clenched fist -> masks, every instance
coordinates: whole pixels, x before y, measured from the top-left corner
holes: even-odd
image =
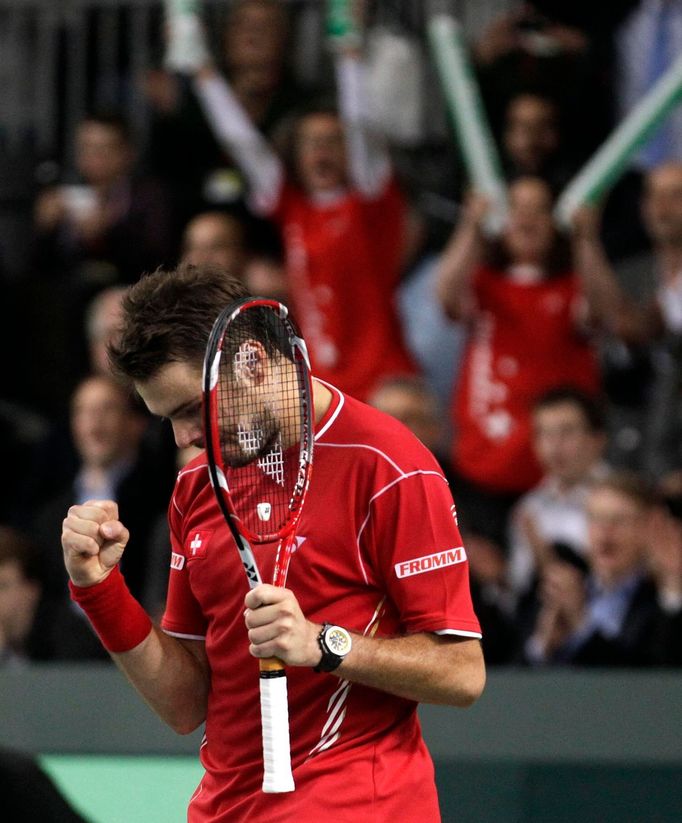
[[[63,523],[62,544],[66,569],[73,583],[78,586],[85,587],[94,585],[104,580],[119,561],[129,538],[129,532],[118,519],[118,507],[115,502],[106,500],[90,500],[83,504],[71,506]]]

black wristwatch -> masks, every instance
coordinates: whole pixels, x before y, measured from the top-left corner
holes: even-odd
[[[314,671],[319,672],[330,672],[336,669],[352,649],[352,638],[349,632],[345,629],[337,625],[325,623],[317,638],[322,653],[322,657],[318,665],[314,667]]]

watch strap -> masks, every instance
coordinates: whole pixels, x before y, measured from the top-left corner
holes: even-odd
[[[340,665],[345,657],[337,654],[330,649],[325,640],[326,636],[327,630],[333,628],[333,624],[325,623],[317,638],[318,644],[322,653],[321,661],[314,667],[314,672],[332,672]]]

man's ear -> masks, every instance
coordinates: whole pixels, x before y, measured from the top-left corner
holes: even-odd
[[[263,381],[265,377],[265,368],[267,356],[264,348],[260,342],[255,340],[247,340],[241,344],[234,356],[234,371],[237,381],[245,386],[254,387],[260,385]]]

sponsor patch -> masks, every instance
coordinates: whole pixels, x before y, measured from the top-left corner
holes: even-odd
[[[172,552],[171,557],[171,561],[170,565],[172,569],[180,570],[184,567],[185,561],[185,557],[181,554]]]
[[[398,578],[403,578],[429,572],[441,568],[458,564],[466,561],[467,557],[464,547],[456,547],[429,555],[408,560],[395,564],[394,569]]]
[[[188,562],[205,556],[210,539],[213,534],[213,530],[192,530],[186,539],[185,546],[185,554]]]

